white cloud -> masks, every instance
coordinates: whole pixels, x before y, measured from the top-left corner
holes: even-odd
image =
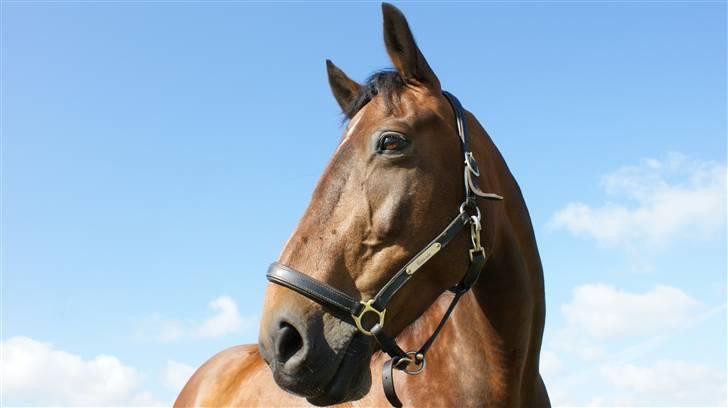
[[[230,297],[222,296],[213,300],[209,303],[209,307],[217,313],[205,321],[195,330],[200,337],[217,337],[237,331],[243,327],[245,320],[239,313],[236,303]]]
[[[164,384],[172,390],[177,392],[181,391],[184,386],[195,371],[195,368],[189,365],[172,360],[168,360],[166,365],[162,373],[162,380]]]
[[[247,316],[241,315],[235,301],[230,296],[220,296],[209,302],[208,306],[213,311],[212,315],[201,322],[183,322],[165,317],[159,314],[154,314],[139,321],[135,330],[134,337],[138,339],[167,342],[187,338],[215,338],[234,333],[239,333],[249,327],[253,327],[256,320],[256,316]]]
[[[658,360],[653,366],[647,367],[630,364],[608,364],[602,367],[601,374],[617,391],[615,396],[607,400],[609,405],[644,405],[659,406],[663,405],[702,406],[726,406],[726,378],[724,372],[702,364],[672,360]]]
[[[679,289],[667,286],[658,286],[644,292],[630,292],[603,284],[588,284],[575,287],[570,301],[560,308],[566,324],[554,330],[547,330],[546,347],[542,356],[542,372],[555,406],[711,406],[725,400],[725,370],[719,365],[714,368],[694,362],[667,360],[657,360],[646,366],[636,365],[652,355],[664,358],[666,352],[677,351],[663,347],[678,338],[691,338],[699,326],[717,317],[725,318],[726,305],[722,304],[709,308]],[[717,343],[726,340],[717,337]]]
[[[2,397],[5,403],[13,405],[76,405],[113,406],[141,404],[146,405],[164,405],[152,398],[151,394],[139,390],[143,378],[137,370],[124,364],[116,357],[107,355],[100,355],[88,360],[76,355],[57,349],[51,344],[37,341],[27,337],[14,337],[1,343],[4,358],[0,362],[0,374],[3,379]]]
[[[655,334],[667,329],[679,328],[689,322],[704,308],[702,304],[679,289],[668,286],[658,286],[646,293],[632,293],[620,290],[606,284],[589,284],[575,287],[571,302],[563,305],[561,309],[569,325],[579,332],[585,332],[594,337],[600,339],[622,335],[644,335]]]
[[[674,153],[662,160],[646,159],[639,165],[622,167],[602,178],[601,186],[612,200],[595,207],[579,202],[571,203],[554,215],[548,225],[553,229],[565,229],[578,236],[591,237],[604,247],[621,248],[633,253],[638,253],[645,250],[654,251],[666,248],[675,238],[707,238],[724,227],[726,218],[726,164],[692,160],[683,155]]]

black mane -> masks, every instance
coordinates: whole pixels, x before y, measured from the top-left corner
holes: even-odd
[[[381,94],[385,101],[388,110],[392,111],[399,100],[399,95],[402,89],[406,86],[406,82],[397,70],[385,69],[376,72],[369,76],[356,97],[343,112],[346,118],[350,119],[364,106],[377,95]]]

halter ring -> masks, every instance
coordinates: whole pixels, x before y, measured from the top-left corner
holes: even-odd
[[[407,366],[406,366],[401,370],[410,375],[414,376],[422,372],[425,368],[426,364],[425,356],[420,353],[411,351],[406,353],[408,357],[400,360],[400,361],[404,360],[408,360]],[[413,370],[409,370],[408,367],[411,362],[418,366]]]
[[[473,203],[467,202],[469,201],[464,201],[460,206],[458,211],[462,214],[467,214],[478,219],[478,222],[481,218],[481,212],[479,206],[473,202]],[[475,215],[471,215],[470,213],[467,213],[467,210],[475,211]]]

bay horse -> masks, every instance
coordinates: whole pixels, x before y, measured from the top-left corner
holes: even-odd
[[[364,84],[358,84],[327,59],[328,78],[333,95],[348,119],[347,128],[314,191],[309,206],[269,271],[258,345],[241,345],[222,351],[203,364],[187,382],[174,406],[349,406],[461,406],[536,407],[551,406],[538,368],[545,315],[543,272],[530,217],[518,185],[491,138],[472,114],[464,110],[455,97],[445,91],[418,47],[402,12],[385,2],[383,9],[385,47],[396,69],[374,73]],[[374,386],[373,375],[383,369],[384,387]]]

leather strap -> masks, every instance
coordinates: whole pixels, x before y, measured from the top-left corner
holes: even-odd
[[[360,302],[339,290],[306,275],[291,268],[277,262],[273,262],[270,266],[266,275],[268,280],[275,283],[293,290],[305,296],[318,302],[338,309],[350,314],[356,315],[361,312],[362,306]]]
[[[382,369],[382,378],[385,396],[391,405],[396,408],[402,408],[402,403],[397,396],[394,384],[393,373],[393,369],[396,364],[398,360],[396,357],[385,362]]]
[[[439,244],[441,249],[448,245],[457,234],[470,222],[470,218],[464,213],[460,213],[443,231],[394,275],[377,294],[374,298],[373,305],[379,310],[383,310],[400,289],[415,275],[407,272],[409,266],[418,259],[424,253],[435,244]]]
[[[472,288],[477,282],[480,276],[480,274],[487,260],[487,256],[484,249],[481,251],[473,253],[473,257],[466,273],[458,284],[450,290],[456,293],[461,292],[466,292]]]
[[[468,189],[476,196],[480,198],[497,201],[503,200],[503,197],[497,194],[493,193],[487,193],[482,191],[479,186],[475,180],[476,177],[469,168],[466,167],[465,170],[465,175],[464,175]]]
[[[469,131],[465,120],[465,116],[464,109],[459,101],[454,95],[447,91],[442,92],[450,104],[454,112],[455,116],[458,135],[460,137],[462,146],[463,152],[469,152]]]
[[[380,345],[381,349],[394,359],[395,358],[404,358],[407,356],[406,352],[401,349],[396,342],[394,338],[389,336],[384,333],[382,325],[377,324],[369,330],[374,336]]]

